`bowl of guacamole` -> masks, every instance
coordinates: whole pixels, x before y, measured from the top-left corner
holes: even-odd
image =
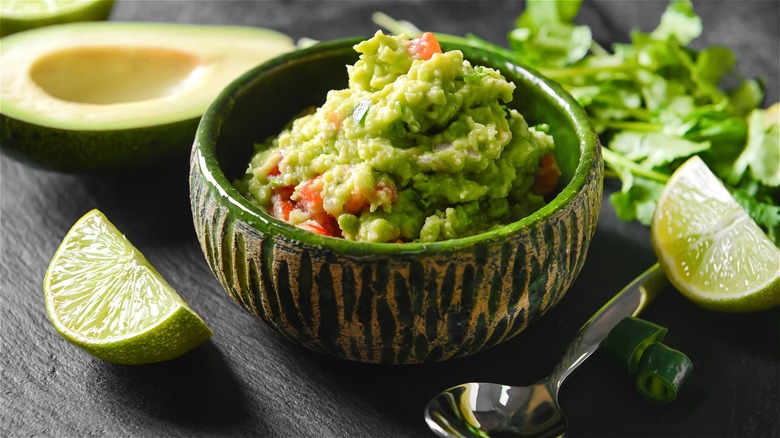
[[[376,363],[417,363],[445,360],[468,355],[510,339],[558,303],[579,273],[596,226],[601,199],[603,168],[598,140],[581,107],[555,83],[496,54],[452,43],[427,32],[414,37],[377,34],[372,36],[325,42],[275,58],[252,69],[226,88],[202,117],[192,150],[190,180],[193,220],[203,253],[218,282],[238,304],[288,338],[313,350],[354,361]]]
[[[379,31],[371,38],[354,45],[360,59],[347,67],[348,87],[329,92],[324,103],[295,119],[280,134],[258,144],[244,176],[235,185],[246,198],[277,219],[314,233],[364,242],[431,242],[473,235],[517,221],[544,206],[544,197],[556,187],[559,170],[553,154],[554,141],[545,124],[530,126],[519,112],[509,106],[516,86],[495,69],[471,64],[459,50],[442,51],[439,42],[428,32],[417,38],[386,35]]]

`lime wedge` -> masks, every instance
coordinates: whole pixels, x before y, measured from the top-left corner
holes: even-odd
[[[656,253],[670,280],[682,294],[703,307],[728,312],[742,312],[764,309],[780,305],[780,251],[731,195],[720,181],[699,157],[694,156],[676,170],[661,193],[651,227],[651,239]]]
[[[67,234],[53,257],[44,279],[44,291],[48,315],[55,328],[64,338],[100,359],[117,364],[142,364],[164,361],[180,356],[211,337],[212,332],[200,318],[149,263],[146,259],[100,211],[92,210],[77,221]]]
[[[0,37],[26,30],[50,25],[83,21],[100,21],[108,18],[113,7],[115,0],[0,0]]]

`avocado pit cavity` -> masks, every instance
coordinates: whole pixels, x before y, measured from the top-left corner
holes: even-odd
[[[158,47],[91,47],[85,46],[51,52],[40,58],[32,65],[29,73],[32,81],[50,95],[58,99],[76,103],[106,105],[135,102],[163,98],[175,93],[185,85],[187,80],[197,73],[201,60],[192,54],[182,51]]]
[[[293,41],[284,34],[258,27],[105,21],[101,22],[81,22],[43,27],[3,37],[0,53],[0,150],[39,167],[71,173],[91,173],[138,168],[189,152],[201,116],[223,88],[252,67],[273,57],[294,49]]]

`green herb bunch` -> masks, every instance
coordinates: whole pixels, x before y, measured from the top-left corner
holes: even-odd
[[[673,171],[690,156],[699,155],[773,241],[780,245],[780,105],[762,109],[765,89],[761,80],[740,77],[735,68],[736,57],[729,48],[718,46],[695,50],[689,44],[702,33],[702,22],[689,0],[671,0],[653,32],[631,31],[629,43],[613,44],[610,51],[594,41],[589,27],[575,23],[582,0],[551,1],[547,0],[527,0],[525,9],[516,21],[516,28],[507,33],[509,49],[468,34],[462,42],[496,52],[536,70],[563,85],[586,110],[602,141],[607,176],[619,178],[622,187],[609,197],[620,220],[650,223],[661,190]],[[409,22],[395,22],[397,31],[414,32],[414,28]],[[724,83],[734,84],[726,90]]]

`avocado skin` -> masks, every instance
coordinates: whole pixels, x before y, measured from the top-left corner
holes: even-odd
[[[50,17],[38,19],[32,27],[29,21],[22,20],[6,17],[0,17],[0,37],[2,37],[34,28],[74,22],[91,21],[103,21],[108,19],[114,7],[114,0],[104,0],[91,4],[89,8],[76,10],[71,12]]]
[[[77,174],[98,174],[142,168],[168,160],[179,154],[186,156],[192,145],[200,117],[193,118],[160,125],[116,130],[71,130],[42,126],[20,120],[0,113],[0,150],[3,154],[34,167],[57,172]]]

